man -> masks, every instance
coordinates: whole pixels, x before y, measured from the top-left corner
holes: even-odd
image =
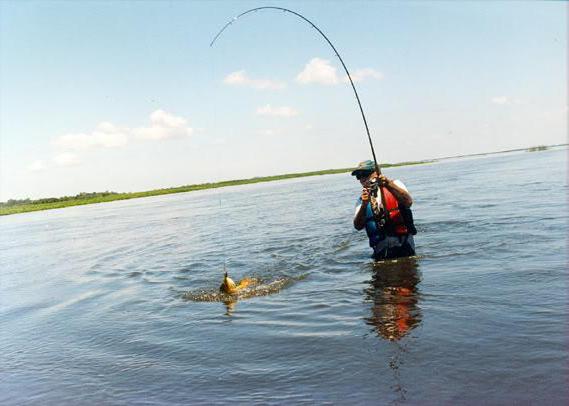
[[[354,227],[358,230],[365,228],[368,236],[370,245],[373,249],[373,258],[377,260],[388,259],[415,255],[415,247],[413,237],[416,233],[410,208],[413,202],[411,196],[402,182],[398,180],[392,180],[383,175],[377,173],[374,161],[368,160],[359,163],[356,169],[352,172],[352,176],[356,176],[363,188],[362,192],[357,204],[354,220]],[[387,210],[384,209],[382,201],[387,206]]]

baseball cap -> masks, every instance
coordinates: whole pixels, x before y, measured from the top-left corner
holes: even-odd
[[[376,170],[376,166],[374,161],[370,160],[366,160],[366,161],[359,162],[356,168],[352,171],[351,175],[353,176],[357,176],[358,174],[365,173],[370,173]]]

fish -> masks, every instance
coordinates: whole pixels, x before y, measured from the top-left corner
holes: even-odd
[[[221,286],[215,290],[207,290],[199,289],[183,293],[182,298],[186,300],[197,302],[216,302],[233,303],[238,300],[269,295],[277,293],[296,282],[304,279],[307,275],[302,275],[294,277],[285,275],[271,276],[270,278],[252,277],[245,277],[237,283],[227,275],[224,269],[225,274]]]
[[[226,294],[233,295],[237,294],[244,289],[257,283],[258,283],[258,280],[251,278],[247,278],[247,277],[236,283],[229,277],[227,272],[225,272],[223,280],[219,288],[220,292],[222,292]]]

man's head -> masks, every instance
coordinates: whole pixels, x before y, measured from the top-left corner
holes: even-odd
[[[351,175],[356,177],[362,184],[366,183],[372,174],[377,175],[375,162],[371,160],[367,160],[359,163],[356,168],[352,171]]]

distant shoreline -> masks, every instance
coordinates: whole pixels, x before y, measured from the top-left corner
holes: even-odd
[[[84,193],[74,196],[68,196],[57,198],[10,200],[6,202],[0,202],[0,216],[36,211],[107,202],[177,193],[181,193],[232,186],[274,181],[286,179],[342,173],[350,172],[354,168],[342,168],[317,171],[287,174],[216,182],[188,185],[178,187],[158,189],[140,192],[124,193],[109,192],[93,193]],[[530,152],[541,151],[557,147],[565,146],[569,144],[557,144],[545,146],[539,146],[484,153],[453,156],[418,161],[414,161],[391,164],[382,162],[381,168],[415,165],[433,163],[443,160],[517,152],[524,151]]]

